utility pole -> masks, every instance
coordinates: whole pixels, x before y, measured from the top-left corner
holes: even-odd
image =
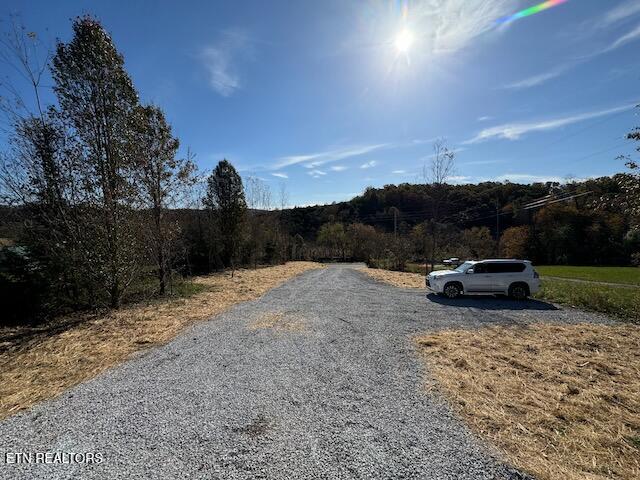
[[[399,211],[398,210],[396,207],[392,207],[389,209],[393,211],[394,229],[394,238],[398,239],[397,238],[397,215]]]
[[[496,197],[496,238],[497,256],[499,259],[500,255],[500,232],[499,215],[500,209],[499,202],[499,201]]]

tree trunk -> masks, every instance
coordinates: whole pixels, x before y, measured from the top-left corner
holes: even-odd
[[[159,287],[159,294],[164,297],[166,290],[166,272],[164,256],[162,252],[161,252],[158,259],[159,265],[158,273]]]
[[[165,243],[165,239],[163,234],[162,221],[162,207],[157,201],[154,210],[154,216],[156,231],[156,241],[158,268],[159,292],[160,296],[164,296],[166,291],[166,278],[167,272],[166,266]],[[160,198],[158,194],[156,198]],[[159,186],[157,191],[160,190]]]
[[[116,309],[118,309],[120,305],[121,295],[120,289],[118,283],[117,279],[112,285],[110,289],[110,304],[111,308]]]

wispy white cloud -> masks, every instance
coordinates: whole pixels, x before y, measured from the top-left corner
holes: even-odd
[[[477,118],[477,121],[481,122],[490,120],[494,117],[488,116],[481,116]]]
[[[469,176],[453,175],[455,176],[452,176],[447,179],[449,183],[456,184],[461,184],[472,183],[473,179]]]
[[[273,176],[285,179],[289,178],[287,174],[285,173],[280,172],[279,172],[272,173]]]
[[[537,86],[547,82],[562,75],[581,64],[598,56],[608,53],[636,40],[640,39],[640,23],[638,26],[618,38],[605,47],[593,51],[550,70],[503,86],[504,89],[518,89],[529,88]]]
[[[508,89],[519,89],[528,88],[540,85],[561,75],[573,66],[573,65],[566,64],[542,73],[505,85],[501,88]]]
[[[298,155],[282,157],[271,167],[277,169],[297,164],[304,164],[308,168],[313,168],[328,163],[338,161],[372,152],[389,146],[389,144],[383,143],[378,144],[351,146],[309,154]]]
[[[266,168],[273,170],[277,170],[294,165],[301,165],[308,169],[315,169],[323,165],[364,155],[375,151],[416,147],[420,145],[431,143],[439,139],[439,137],[427,139],[417,139],[402,141],[371,144],[358,144],[346,146],[338,148],[332,148],[319,152],[304,154],[284,156],[279,158],[272,164]],[[348,168],[347,166],[340,165],[335,167],[330,167],[334,171],[342,171]],[[454,151],[456,152],[461,151],[462,147]]]
[[[415,139],[411,141],[409,145],[420,145],[433,143],[439,139],[439,137],[432,137],[434,138],[422,139]]]
[[[553,130],[568,125],[592,119],[617,113],[633,108],[635,104],[631,104],[602,110],[587,112],[581,114],[532,122],[528,122],[505,124],[485,129],[481,131],[474,137],[462,143],[469,144],[492,139],[501,139],[516,140],[520,138],[524,135],[531,132]]]
[[[601,55],[606,54],[637,40],[640,39],[640,24],[637,24],[635,27],[615,39],[608,44],[598,49],[594,49],[587,53],[579,57],[575,60],[574,65],[591,60]],[[595,26],[592,24],[589,31],[597,31],[597,27],[603,24],[596,23]],[[616,26],[617,32],[622,27]]]
[[[327,173],[324,171],[323,171],[315,169],[313,170],[311,170],[308,172],[307,173],[314,178],[320,178],[321,176],[325,176]]]
[[[623,20],[627,20],[633,16],[640,14],[640,3],[636,0],[631,0],[620,4],[610,10],[599,19],[598,24],[601,27],[608,27]]]
[[[574,182],[582,182],[591,179],[601,177],[607,175],[591,175],[578,178],[569,174],[564,176],[539,174],[519,173],[507,173],[494,177],[475,177],[471,178],[471,183],[494,182],[507,182],[525,184],[535,183],[556,182],[563,184]]]
[[[410,14],[418,18],[418,27],[425,38],[425,43],[433,53],[440,54],[453,53],[464,48],[480,36],[496,28],[496,20],[513,11],[514,7],[512,0],[431,0],[422,2],[412,10]]]
[[[606,54],[640,38],[640,25],[637,26],[615,40],[605,47],[595,50],[555,68],[510,84],[504,85],[505,89],[519,89],[537,86],[562,75],[582,63],[600,55]],[[582,26],[582,30],[591,34],[601,29],[610,27],[623,21],[627,21],[640,14],[640,2],[637,0],[631,0],[624,3],[620,4],[611,9],[594,21],[590,21]]]
[[[400,175],[408,173],[405,171],[407,170],[394,170],[390,173]]]
[[[361,169],[366,169],[371,168],[377,165],[377,163],[375,160],[371,160],[371,161],[365,163],[361,165],[360,166]]]
[[[252,43],[249,36],[243,31],[236,29],[231,29],[221,32],[217,42],[202,49],[200,56],[201,61],[208,73],[210,87],[224,97],[230,96],[242,86],[238,65],[239,61],[249,58],[252,47]]]
[[[504,163],[504,161],[502,160],[474,160],[476,161],[471,161],[460,163],[460,165],[468,166],[475,165],[484,165],[497,164]]]
[[[617,49],[623,46],[640,38],[640,24],[625,34],[618,38],[606,47],[600,50],[595,52],[588,57],[590,57],[607,53]]]
[[[533,183],[558,182],[562,183],[566,180],[561,177],[550,175],[545,175],[523,174],[514,173],[512,174],[505,174],[495,177],[492,181],[504,182],[507,181],[515,183],[526,183],[524,184]]]

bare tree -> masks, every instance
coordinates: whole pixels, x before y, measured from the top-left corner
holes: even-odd
[[[266,254],[265,247],[269,226],[270,216],[264,212],[271,208],[271,195],[269,185],[262,180],[256,177],[247,177],[246,193],[247,203],[250,210],[248,216],[248,239],[247,244],[249,251],[249,261],[256,269],[259,262],[263,261]]]
[[[41,100],[41,93],[43,86],[43,79],[48,70],[52,54],[51,49],[41,41],[35,33],[27,30],[18,17],[12,15],[8,31],[0,39],[0,61],[9,67],[24,81],[28,84],[33,94],[33,102],[24,98],[19,94],[19,90],[10,82],[0,82],[3,89],[6,93],[2,100],[2,107],[5,113],[9,115],[12,128],[19,118],[35,116],[44,122],[46,114],[46,109]],[[28,107],[34,103],[35,112]]]
[[[269,210],[271,207],[271,194],[269,185],[258,177],[248,176],[246,184],[246,199],[248,208],[258,210]]]
[[[19,79],[27,84],[33,95],[31,100],[24,98],[17,87],[8,79],[1,82],[0,108],[5,118],[7,130],[11,132],[10,140],[14,155],[3,155],[1,178],[2,182],[1,191],[6,200],[16,200],[22,203],[35,201],[38,197],[42,198],[55,190],[53,183],[56,169],[53,158],[54,154],[53,149],[57,139],[50,112],[41,100],[42,80],[51,60],[51,51],[40,42],[35,33],[27,31],[16,16],[12,16],[9,28],[0,39],[0,62],[7,66],[18,75]],[[32,190],[24,188],[31,180],[35,180]]]
[[[290,251],[290,240],[285,222],[285,215],[284,211],[287,207],[289,203],[289,196],[285,182],[281,181],[279,185],[278,196],[280,211],[278,215],[277,230],[277,239],[280,247],[279,251],[280,261],[286,261],[289,256],[288,252]]]
[[[288,206],[289,202],[289,195],[286,184],[283,180],[279,185],[278,196],[280,210],[284,210]]]
[[[439,226],[442,220],[442,210],[448,194],[447,182],[453,175],[455,171],[455,153],[448,148],[445,139],[439,139],[433,143],[433,153],[429,158],[429,162],[424,164],[423,169],[423,178],[426,185],[431,187],[431,205],[432,213],[431,218],[426,225],[427,238],[425,238],[425,267],[428,273],[428,265],[431,264],[431,270],[435,269],[436,253],[439,246]]]
[[[445,139],[437,139],[433,145],[433,153],[429,158],[429,162],[423,166],[423,177],[426,183],[436,186],[440,186],[445,185],[450,178],[455,174],[455,153],[448,148]]]
[[[20,95],[21,89],[9,79],[1,83],[0,107],[10,132],[9,149],[0,159],[0,197],[3,202],[22,205],[21,211],[25,216],[25,226],[21,241],[29,249],[29,258],[37,262],[40,273],[52,281],[46,282],[46,289],[52,293],[48,300],[51,311],[69,300],[77,306],[80,302],[80,290],[91,290],[91,283],[83,266],[87,253],[82,247],[83,229],[82,210],[78,207],[83,200],[77,180],[82,166],[79,147],[60,114],[54,107],[45,105],[42,100],[42,90],[51,59],[51,50],[39,40],[36,34],[27,30],[16,17],[12,17],[9,28],[0,39],[0,62],[8,66],[18,75],[16,81],[26,84],[31,92],[29,99]]]

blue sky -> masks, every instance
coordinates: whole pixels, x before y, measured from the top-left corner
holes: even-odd
[[[432,140],[443,136],[456,155],[455,183],[489,180],[538,181],[608,175],[625,169],[617,156],[634,150],[622,137],[639,122],[634,106],[640,99],[640,0],[571,0],[537,14],[498,26],[497,20],[539,1],[491,0],[427,0],[410,2],[325,0],[320,1],[57,1],[7,1],[0,7],[5,25],[9,13],[18,13],[27,27],[45,38],[69,40],[71,18],[88,12],[98,17],[111,34],[143,99],[163,107],[185,152],[189,146],[202,170],[209,170],[225,156],[246,176],[264,178],[276,192],[284,181],[292,206],[344,200],[362,192],[365,187],[417,181],[432,152]],[[9,73],[6,66],[0,65],[2,77]]]

